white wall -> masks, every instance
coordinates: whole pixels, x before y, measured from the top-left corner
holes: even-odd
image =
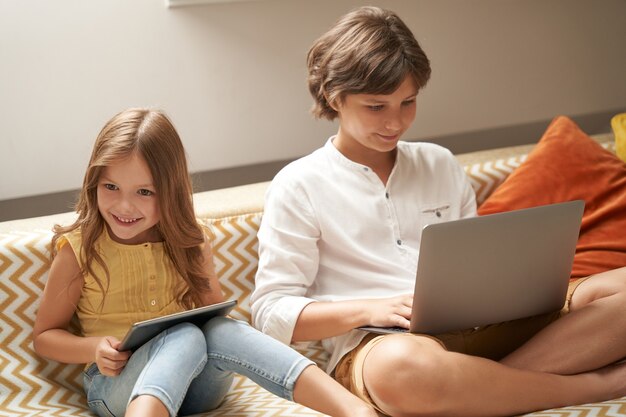
[[[331,123],[313,120],[308,112],[311,103],[305,84],[305,54],[311,42],[344,13],[364,2],[345,0],[270,0],[167,9],[163,0],[0,0],[0,200],[78,189],[96,133],[111,115],[129,106],[154,106],[165,110],[174,119],[189,152],[193,171],[212,170],[298,157],[319,146],[336,127]],[[550,119],[556,114],[580,115],[626,107],[626,19],[625,0],[389,0],[368,2],[395,10],[413,30],[432,60],[433,78],[419,99],[418,118],[407,138],[418,139]]]

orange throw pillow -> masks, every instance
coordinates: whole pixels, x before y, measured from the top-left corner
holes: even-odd
[[[559,116],[552,121],[543,136],[524,162],[495,190],[479,208],[478,213],[482,215],[578,199],[585,200],[585,207],[571,278],[587,276],[626,265],[626,164],[587,135],[569,117]]]

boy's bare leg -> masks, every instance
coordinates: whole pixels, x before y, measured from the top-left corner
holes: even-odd
[[[417,416],[494,416],[511,415],[574,404],[602,401],[626,395],[626,364],[614,365],[601,370],[578,375],[564,376],[547,373],[517,369],[487,359],[445,351],[437,342],[426,338],[415,337],[389,336],[372,348],[365,360],[363,371],[365,385],[370,395],[379,407],[394,417]]]
[[[377,414],[373,407],[363,401],[351,393],[331,377],[316,366],[313,365],[306,367],[297,380],[294,390],[294,400],[300,404],[334,417],[376,417]]]
[[[595,275],[586,280],[575,290],[570,308],[570,313],[545,328],[520,348],[503,359],[501,363],[521,369],[549,372],[563,375],[583,372],[597,369],[626,357],[626,267]]]

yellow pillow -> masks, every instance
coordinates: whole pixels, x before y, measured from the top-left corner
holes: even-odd
[[[615,138],[616,149],[616,153],[620,159],[626,162],[626,113],[621,113],[616,115],[611,119],[611,123]]]

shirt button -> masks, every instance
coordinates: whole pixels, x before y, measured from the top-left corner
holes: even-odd
[[[150,275],[149,279],[150,278],[152,280],[156,279],[156,276],[154,275]]]
[[[366,172],[369,171],[369,168],[365,167],[362,169]]]
[[[388,200],[389,198],[389,193],[387,192],[386,191],[385,196]]]
[[[397,241],[398,246],[399,245],[403,244],[402,243],[402,242],[399,238]]]
[[[150,304],[153,306],[157,305],[156,304],[156,300],[151,300]]]

